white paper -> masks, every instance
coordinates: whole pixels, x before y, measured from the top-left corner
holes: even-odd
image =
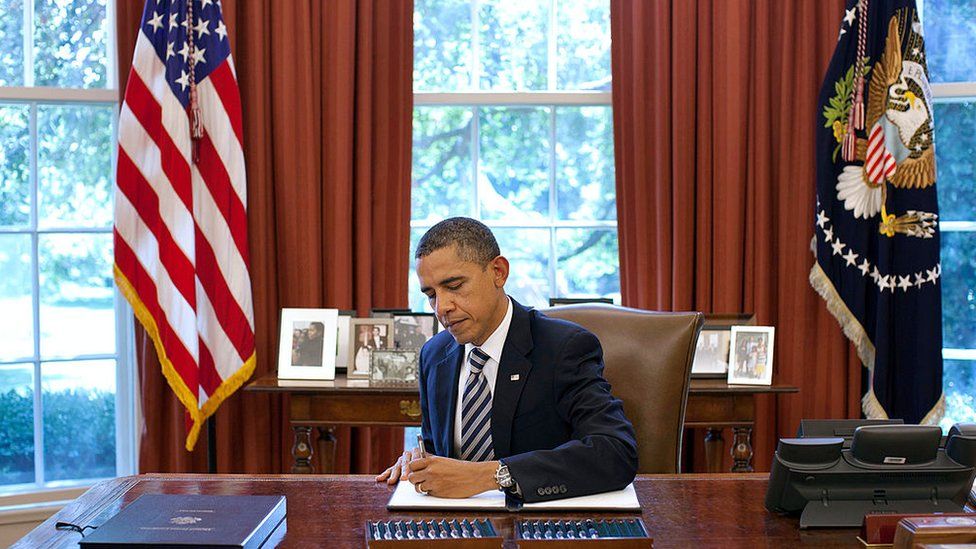
[[[469,498],[442,498],[418,493],[410,482],[400,482],[387,505],[388,510],[425,509],[504,510],[505,510],[505,494],[497,490],[487,491]],[[601,510],[640,511],[640,505],[632,482],[625,488],[621,490],[536,503],[527,503],[523,505],[522,510]]]

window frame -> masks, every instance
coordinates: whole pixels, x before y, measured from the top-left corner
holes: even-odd
[[[549,107],[549,126],[548,215],[546,220],[532,223],[482,219],[481,206],[478,194],[477,172],[472,179],[472,216],[493,228],[518,229],[548,229],[549,244],[546,254],[548,259],[547,280],[551,297],[562,297],[558,284],[556,233],[558,229],[600,229],[618,231],[618,220],[561,220],[557,211],[556,128],[557,110],[561,107],[607,107],[612,112],[612,91],[557,90],[557,39],[558,35],[557,14],[557,0],[549,0],[549,13],[547,33],[547,91],[476,91],[436,92],[413,89],[414,113],[417,108],[440,107],[457,107],[470,109],[472,113],[472,133],[471,170],[476,173],[480,166],[480,132],[479,109],[485,107]],[[481,76],[479,32],[472,32],[469,89],[477,89]],[[480,21],[478,0],[471,0],[472,29],[478,28]],[[410,230],[431,228],[432,224],[428,219],[414,220],[411,212]],[[429,309],[429,304],[424,300],[424,310]],[[606,27],[609,33],[609,19]]]
[[[24,0],[23,34],[24,43],[23,76],[24,86],[0,86],[0,103],[7,105],[27,105],[29,112],[29,163],[28,178],[30,202],[30,221],[24,226],[0,226],[0,235],[29,235],[31,243],[31,264],[32,356],[0,361],[0,364],[31,364],[33,381],[34,482],[0,486],[0,501],[6,506],[35,501],[40,495],[44,500],[63,497],[64,489],[84,488],[101,479],[91,478],[51,481],[45,479],[41,374],[41,364],[48,363],[101,359],[116,361],[115,409],[116,455],[115,471],[118,476],[132,474],[138,471],[138,426],[141,422],[137,391],[138,384],[134,350],[134,325],[132,309],[116,287],[113,291],[114,319],[116,333],[114,353],[45,358],[40,354],[40,336],[39,239],[45,235],[112,234],[114,227],[40,227],[38,216],[38,109],[42,106],[109,106],[113,109],[112,121],[111,180],[114,184],[117,156],[117,132],[119,109],[116,16],[115,0],[106,0],[107,35],[106,40],[106,88],[87,88],[34,87],[34,52],[33,35],[35,0]]]

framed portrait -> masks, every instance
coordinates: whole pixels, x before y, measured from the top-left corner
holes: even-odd
[[[730,344],[731,348],[730,365],[727,379],[730,384],[771,385],[774,351],[774,342],[775,328],[763,326],[732,326]]]
[[[371,352],[378,349],[393,349],[394,344],[393,335],[393,319],[371,318],[355,318],[350,321],[349,346],[350,353],[347,374],[348,379],[370,379]]]
[[[370,384],[416,384],[418,379],[418,359],[419,351],[413,350],[390,350],[379,349],[372,351],[370,358]]]
[[[338,315],[336,349],[336,369],[347,369],[349,364],[351,352],[349,347],[350,341],[350,323],[356,312],[349,310],[339,310]]]
[[[751,313],[710,313],[705,315],[704,324],[697,341],[695,356],[691,372],[692,378],[726,378],[728,370],[731,333],[732,326],[739,325],[751,325],[755,324],[754,317]]]
[[[397,314],[393,315],[394,329],[394,349],[418,350],[437,333],[439,324],[432,313],[412,313],[408,314]]]
[[[330,380],[335,379],[336,356],[333,351],[336,347],[338,309],[297,309],[285,308],[281,312],[278,369],[278,377],[284,379],[297,379]]]

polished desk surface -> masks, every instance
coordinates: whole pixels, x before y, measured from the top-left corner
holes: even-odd
[[[588,516],[581,513],[421,513],[389,512],[384,508],[394,489],[384,483],[376,483],[371,476],[283,475],[222,475],[149,474],[113,479],[99,483],[20,540],[14,547],[77,547],[78,533],[55,531],[54,521],[66,521],[82,525],[102,523],[140,495],[150,493],[234,495],[285,495],[287,499],[286,530],[276,533],[280,538],[280,547],[362,547],[365,539],[364,525],[367,520],[449,517],[490,517],[506,540],[505,547],[514,547],[512,527],[516,518],[568,518]],[[806,546],[811,547],[860,547],[856,529],[798,530],[798,519],[769,513],[763,507],[767,481],[767,474],[719,474],[715,475],[640,475],[634,482],[643,511],[642,517],[653,539],[655,548],[720,547],[725,548]],[[627,513],[605,514],[594,513],[589,516],[634,516]]]

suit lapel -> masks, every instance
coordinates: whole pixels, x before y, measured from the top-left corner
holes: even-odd
[[[496,458],[510,456],[512,427],[513,420],[520,396],[532,365],[526,355],[534,348],[530,331],[529,310],[512,299],[513,315],[502,353],[492,398],[492,437]],[[511,379],[518,374],[515,382]]]
[[[464,348],[453,341],[449,344],[454,347],[446,349],[446,357],[439,363],[435,365],[434,372],[437,377],[435,384],[436,392],[433,403],[438,412],[433,416],[443,418],[438,424],[439,429],[436,435],[438,454],[450,457],[455,457],[456,451],[454,447],[455,414],[457,406],[457,390]],[[443,454],[439,451],[443,449]]]

